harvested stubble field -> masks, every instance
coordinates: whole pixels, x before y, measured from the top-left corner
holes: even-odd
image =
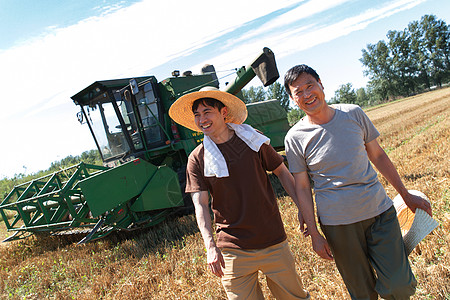
[[[49,238],[29,238],[25,240],[4,244],[0,248],[0,298],[7,299],[226,299],[219,280],[206,270],[206,257],[201,237],[197,229],[194,216],[190,215],[167,221],[145,232],[126,237],[118,235],[77,247],[74,239],[53,237]],[[367,113],[381,133],[380,142],[391,158],[408,188],[419,190],[427,194],[432,202],[435,217],[441,225],[422,241],[409,257],[418,281],[417,293],[412,299],[450,299],[450,213],[449,185],[450,87],[369,109]],[[303,238],[299,233],[295,206],[290,198],[280,195],[279,203],[291,247],[295,257],[297,268],[303,279],[303,283],[314,299],[349,299],[342,281],[333,263],[322,260],[313,252],[308,238]],[[382,179],[390,197],[394,197],[397,192]],[[261,282],[267,299],[272,299],[266,284]],[[5,236],[4,227],[1,235]]]

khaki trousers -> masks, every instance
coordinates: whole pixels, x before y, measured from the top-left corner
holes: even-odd
[[[295,262],[286,240],[283,242],[263,249],[249,250],[226,248],[222,249],[222,253],[225,261],[224,275],[222,278],[222,283],[229,299],[247,299],[251,300],[264,299],[263,294],[258,281],[258,270],[265,274],[268,286],[275,298],[280,300],[297,299],[310,299],[309,294],[304,290],[301,279],[295,269]]]

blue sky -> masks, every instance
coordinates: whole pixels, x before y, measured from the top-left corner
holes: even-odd
[[[292,65],[306,63],[317,70],[325,87],[326,98],[330,99],[341,84],[352,83],[354,88],[364,87],[367,82],[360,62],[361,52],[367,45],[386,38],[387,30],[403,30],[412,20],[419,20],[424,14],[433,14],[450,25],[450,1],[444,0],[308,0],[302,1],[284,0],[236,1],[219,2],[202,0],[183,1],[179,0],[154,1],[86,0],[71,1],[65,0],[0,0],[0,101],[2,105],[0,138],[2,145],[0,152],[0,178],[47,169],[52,162],[96,147],[86,125],[81,127],[76,118],[77,108],[69,97],[97,80],[154,75],[161,82],[174,70],[190,70],[197,74],[204,63],[213,63],[220,76],[230,74],[230,70],[247,64],[265,47],[271,48],[275,54],[281,77]],[[259,85],[256,80],[251,85]],[[233,80],[229,77],[222,81]]]

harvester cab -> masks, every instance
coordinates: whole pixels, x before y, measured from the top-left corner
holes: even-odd
[[[180,96],[200,89],[205,86],[219,87],[219,82],[213,65],[206,65],[200,74],[194,75],[189,71],[182,73],[174,71],[171,77],[160,82],[153,76],[97,81],[71,97],[80,110],[77,116],[80,123],[87,124],[103,161],[103,166],[87,165],[83,163],[16,187],[0,204],[0,212],[8,230],[16,232],[6,240],[19,239],[31,233],[58,233],[86,227],[89,233],[81,242],[100,238],[115,230],[131,230],[155,225],[163,220],[170,214],[191,207],[190,197],[184,195],[185,174],[188,155],[203,139],[202,133],[192,131],[173,122],[168,115],[169,108]],[[247,105],[249,118],[245,122],[261,131],[271,139],[271,144],[277,149],[283,149],[283,137],[289,128],[286,113],[277,100],[270,100]],[[239,97],[241,89],[257,75],[266,87],[276,81],[279,76],[273,52],[265,47],[261,54],[247,66],[237,70],[235,81],[227,85],[224,90]]]

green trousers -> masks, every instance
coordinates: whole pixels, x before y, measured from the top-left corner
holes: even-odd
[[[367,300],[378,299],[378,294],[384,299],[407,299],[415,293],[416,281],[410,267],[404,245],[395,209],[392,207],[376,217],[352,224],[331,226],[332,225],[320,225],[332,251],[336,265],[342,277],[352,299]]]

